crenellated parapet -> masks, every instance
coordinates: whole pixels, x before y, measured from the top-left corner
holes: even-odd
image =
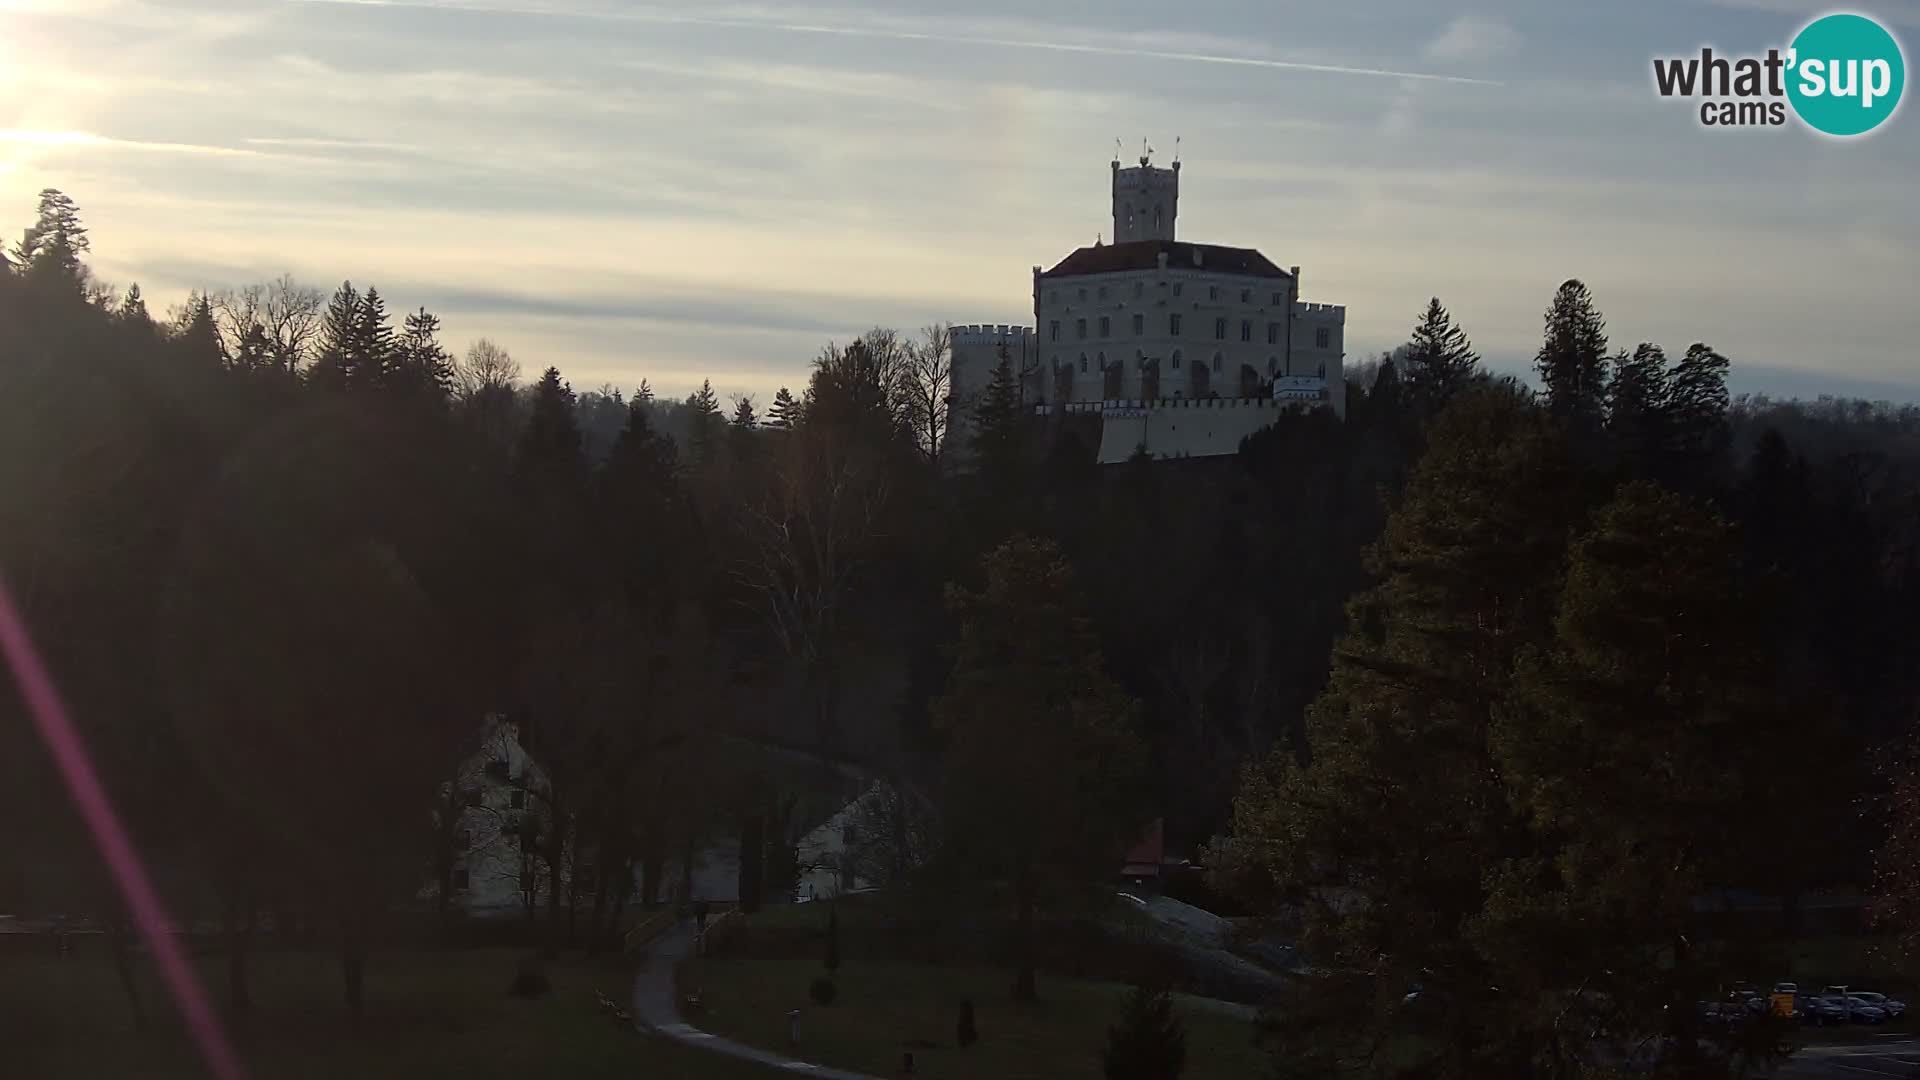
[[[1346,309],[1345,305],[1300,302],[1295,302],[1293,306],[1293,317],[1300,320],[1320,321],[1344,324]]]

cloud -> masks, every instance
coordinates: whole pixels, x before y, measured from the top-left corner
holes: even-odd
[[[64,150],[75,149],[125,150],[149,152],[213,156],[254,157],[268,156],[261,152],[242,148],[202,144],[118,139],[76,130],[0,129],[0,144]]]
[[[1463,15],[1456,18],[1435,38],[1426,45],[1423,51],[1428,59],[1446,62],[1480,62],[1508,53],[1519,45],[1522,36],[1508,24],[1497,18],[1473,15]]]
[[[1492,80],[1359,66],[1299,62],[1261,57],[1203,52],[1171,51],[1056,39],[999,37],[952,33],[931,22],[925,30],[889,29],[882,26],[778,21],[769,18],[679,14],[656,11],[530,8],[456,2],[452,0],[294,0],[301,3],[380,8],[402,8],[519,16],[580,18],[611,21],[754,30],[993,48],[1018,49],[1203,64],[1238,66],[1337,75],[1393,78],[1475,85],[1501,85]]]
[[[1699,0],[1707,6],[1729,9],[1774,13],[1792,17],[1792,27],[1796,29],[1815,16],[1834,9],[1800,0]],[[1874,4],[1861,12],[1883,22],[1920,27],[1920,0],[1877,0]],[[1844,4],[1837,10],[1849,10]]]

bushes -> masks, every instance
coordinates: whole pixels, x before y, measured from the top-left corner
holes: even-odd
[[[1185,1035],[1183,1025],[1174,1011],[1170,991],[1143,985],[1136,987],[1130,995],[1118,1024],[1109,1030],[1109,1044],[1104,1056],[1104,1074],[1108,1080],[1177,1080],[1185,1065]]]
[[[809,989],[809,996],[816,1005],[827,1006],[833,1002],[837,994],[837,988],[833,980],[826,976],[818,976],[812,982]]]

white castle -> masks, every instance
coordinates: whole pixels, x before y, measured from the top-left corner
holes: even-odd
[[[950,433],[964,441],[974,406],[1004,356],[1018,377],[1021,401],[1041,413],[1099,413],[1102,430],[1099,462],[1125,461],[1143,446],[1156,459],[1234,454],[1243,438],[1271,424],[1282,409],[1327,407],[1344,417],[1344,306],[1301,302],[1299,266],[1283,270],[1256,250],[1176,240],[1180,162],[1157,169],[1143,153],[1136,168],[1112,161],[1113,243],[1080,248],[1048,270],[1033,266],[1034,326],[956,325],[951,328],[952,370]]]

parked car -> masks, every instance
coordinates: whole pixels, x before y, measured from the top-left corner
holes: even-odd
[[[1877,993],[1860,991],[1854,991],[1849,995],[1884,1010],[1888,1019],[1898,1019],[1904,1014],[1905,1006],[1903,1002],[1890,998],[1885,995]]]
[[[1834,995],[1821,999],[1835,1003],[1853,1023],[1882,1024],[1888,1017],[1884,1009],[1853,995]]]
[[[1821,1027],[1830,1024],[1844,1024],[1847,1020],[1847,1011],[1840,999],[1823,997],[1806,993],[1796,994],[1796,1006],[1804,1022],[1809,1022]]]
[[[1796,983],[1787,981],[1775,982],[1772,991],[1774,993],[1789,993],[1798,995],[1799,991]]]

